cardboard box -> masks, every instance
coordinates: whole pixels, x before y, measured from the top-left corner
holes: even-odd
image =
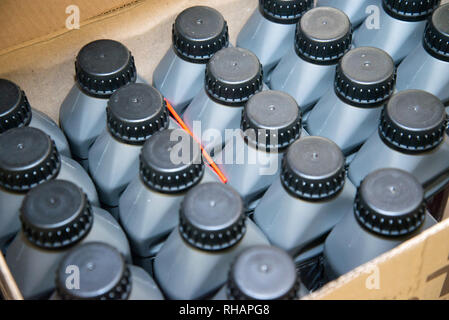
[[[88,42],[101,38],[109,38],[121,41],[133,52],[139,73],[147,80],[151,82],[154,68],[170,46],[171,40],[171,26],[177,13],[190,6],[197,5],[207,5],[217,8],[224,16],[229,24],[231,42],[235,43],[236,35],[258,4],[258,0],[107,0],[2,0],[0,4],[0,77],[9,79],[18,83],[26,92],[32,106],[48,114],[57,121],[60,104],[74,82],[74,59],[79,49]],[[307,299],[449,299],[449,218],[431,229],[405,243],[397,248],[362,266],[326,286],[321,290],[310,295]],[[12,278],[2,257],[0,255],[0,282],[7,286],[7,293],[9,297],[20,299]],[[71,28],[76,21],[70,16],[75,11],[66,10],[69,5],[75,5],[79,8],[80,18],[80,29],[67,29],[66,21]],[[445,217],[449,217],[448,210]]]

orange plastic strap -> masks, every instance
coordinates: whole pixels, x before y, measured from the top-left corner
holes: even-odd
[[[210,166],[213,170],[218,176],[223,183],[227,183],[228,179],[226,177],[204,148],[199,140],[195,137],[191,131],[184,122],[171,105],[169,101],[165,99],[168,108],[171,114],[176,121],[181,127],[183,129],[192,136],[193,139],[199,144],[202,151],[202,153],[204,157],[207,161]]]

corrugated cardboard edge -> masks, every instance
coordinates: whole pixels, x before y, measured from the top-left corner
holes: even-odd
[[[95,14],[84,19],[84,11],[80,7],[81,13],[81,17],[82,18],[80,25],[83,26],[113,15],[119,14],[125,10],[147,0],[128,0],[125,4],[112,6],[109,3],[102,1],[101,6],[102,7],[98,6],[98,13]],[[53,32],[49,32],[41,36],[37,36],[27,41],[14,45],[8,47],[0,50],[0,56],[7,53],[26,47],[31,46],[36,43],[49,40],[71,31],[68,29],[61,26],[59,30]],[[44,11],[45,5],[36,1],[33,5],[37,8],[41,8],[42,11]],[[22,14],[21,18],[25,21],[33,17],[27,17],[27,11],[25,11]],[[61,16],[64,17],[65,12],[61,11]],[[32,10],[28,10],[29,12],[35,12]],[[50,15],[49,19],[54,19]],[[74,3],[78,3],[75,0]],[[92,2],[89,4],[92,5]],[[45,12],[42,13],[45,15]]]
[[[444,221],[374,260],[357,268],[333,282],[329,283],[319,291],[311,294],[304,299],[414,299],[449,299],[449,219]],[[379,287],[375,285],[377,276]]]

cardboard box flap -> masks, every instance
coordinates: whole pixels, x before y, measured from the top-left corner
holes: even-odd
[[[2,0],[0,3],[0,12],[2,12],[2,19],[0,19],[0,52],[5,52],[12,49],[26,45],[34,40],[39,39],[52,33],[60,31],[69,31],[66,25],[72,28],[78,23],[82,23],[94,17],[109,13],[113,11],[138,2],[140,0],[110,0],[106,1],[102,0]]]
[[[383,255],[343,276],[316,292],[311,294],[307,299],[398,299],[404,300],[415,299],[449,299],[449,219],[444,221]]]

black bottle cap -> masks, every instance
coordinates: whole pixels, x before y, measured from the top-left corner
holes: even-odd
[[[245,49],[232,47],[230,48],[225,48],[219,51],[212,57],[207,65],[206,71],[205,88],[211,98],[220,103],[228,105],[236,105],[241,106],[253,95],[262,90],[263,82],[263,74],[262,67],[258,58],[251,52]]]
[[[387,13],[394,18],[404,21],[421,21],[426,19],[438,6],[440,4],[440,0],[421,0],[417,1],[405,0],[383,0],[383,7],[386,13]]]
[[[445,4],[436,9],[429,20],[425,31],[423,44],[428,53],[440,60],[444,61],[449,62],[449,4]]]
[[[56,280],[56,290],[59,297],[63,300],[125,300],[129,297],[132,285],[131,282],[131,273],[124,259],[118,250],[108,244],[97,242],[92,242],[78,246],[71,250],[63,259],[59,265]],[[70,272],[67,274],[67,270],[71,271],[73,267],[77,267],[79,271],[79,287],[68,287],[67,283],[68,278],[74,274]]]
[[[216,52],[229,45],[229,39],[227,23],[221,14],[216,10],[212,8],[204,6],[195,6],[186,9],[178,15],[172,29],[172,39],[175,52],[184,60],[195,63],[206,63]]]
[[[8,190],[15,192],[25,192],[41,183],[54,178],[58,175],[61,165],[60,155],[50,137],[40,130],[30,127],[23,127],[21,128],[14,128],[0,134],[0,186]]]
[[[208,251],[218,251],[226,249],[235,245],[241,240],[246,231],[245,219],[243,201],[238,193],[228,185],[218,183],[207,183],[201,184],[190,190],[185,196],[181,205],[180,216],[179,231],[183,239],[189,244],[198,249]]]
[[[313,0],[259,0],[259,8],[264,17],[273,22],[283,24],[292,24],[297,23],[302,15],[313,6]]]
[[[137,75],[133,57],[128,49],[122,43],[112,40],[96,40],[84,46],[80,51],[76,59],[75,65],[77,82],[85,93],[92,96],[100,98],[108,98],[119,88],[127,84],[135,82]]]
[[[287,253],[282,250],[272,246],[254,246],[242,252],[237,258],[231,267],[228,279],[227,290],[228,298],[232,300],[294,300],[298,298],[299,286],[295,265],[292,259]]]
[[[301,125],[301,112],[297,103],[294,98],[287,94],[279,91],[270,91],[261,91],[253,96],[246,104],[242,113],[241,129],[245,134],[245,140],[255,146],[268,150],[275,149],[279,150],[287,147],[300,137],[302,128]]]
[[[346,176],[345,165],[345,159],[341,150],[334,142],[322,137],[304,137],[292,144],[284,157],[282,165],[281,180],[285,188],[295,196],[308,201],[318,201],[328,199],[338,194],[344,186]]]
[[[427,92],[419,90],[407,90],[398,93],[393,96],[385,107],[382,112],[379,129],[379,133],[382,139],[386,144],[395,149],[407,153],[419,153],[434,149],[443,141],[447,122],[446,115],[443,103],[435,96]]]
[[[334,86],[337,96],[344,101],[354,106],[367,107],[379,106],[385,103],[392,95],[394,91],[396,79],[396,70],[394,62],[390,55],[384,51],[380,49],[372,47],[361,47],[349,51],[340,61],[336,69],[336,74]]]
[[[107,121],[109,132],[118,140],[128,144],[141,145],[154,133],[167,128],[169,123],[169,118],[168,111],[165,100],[160,92],[154,88],[148,85],[139,83],[133,83],[120,88],[110,98],[106,109],[107,113]]]
[[[9,129],[26,126],[30,123],[32,115],[30,105],[24,92],[14,83],[5,79],[0,79],[0,133],[2,133]]]
[[[28,192],[25,197],[20,210],[20,217],[22,224],[22,230],[25,236],[30,242],[39,247],[47,249],[58,249],[67,247],[80,241],[87,235],[91,228],[93,223],[93,216],[91,207],[87,197],[79,187],[69,181],[61,180],[53,180],[42,184]]]
[[[402,236],[407,235],[415,231],[423,224],[426,212],[424,200],[424,192],[421,185],[414,176],[405,171],[396,169],[389,168],[376,171],[368,175],[362,182],[358,190],[354,204],[354,213],[357,220],[360,224],[371,232],[385,236]]]
[[[301,18],[297,25],[295,39],[295,49],[298,56],[309,62],[316,64],[329,65],[336,64],[343,55],[351,48],[352,36],[352,27],[349,19],[345,13],[337,9],[329,7],[317,7],[306,12]]]
[[[150,188],[163,193],[178,193],[187,190],[200,182],[204,174],[205,168],[202,159],[199,144],[195,142],[191,136],[183,130],[179,129],[168,129],[156,133],[147,140],[142,149],[140,157],[140,175],[143,182]]]

